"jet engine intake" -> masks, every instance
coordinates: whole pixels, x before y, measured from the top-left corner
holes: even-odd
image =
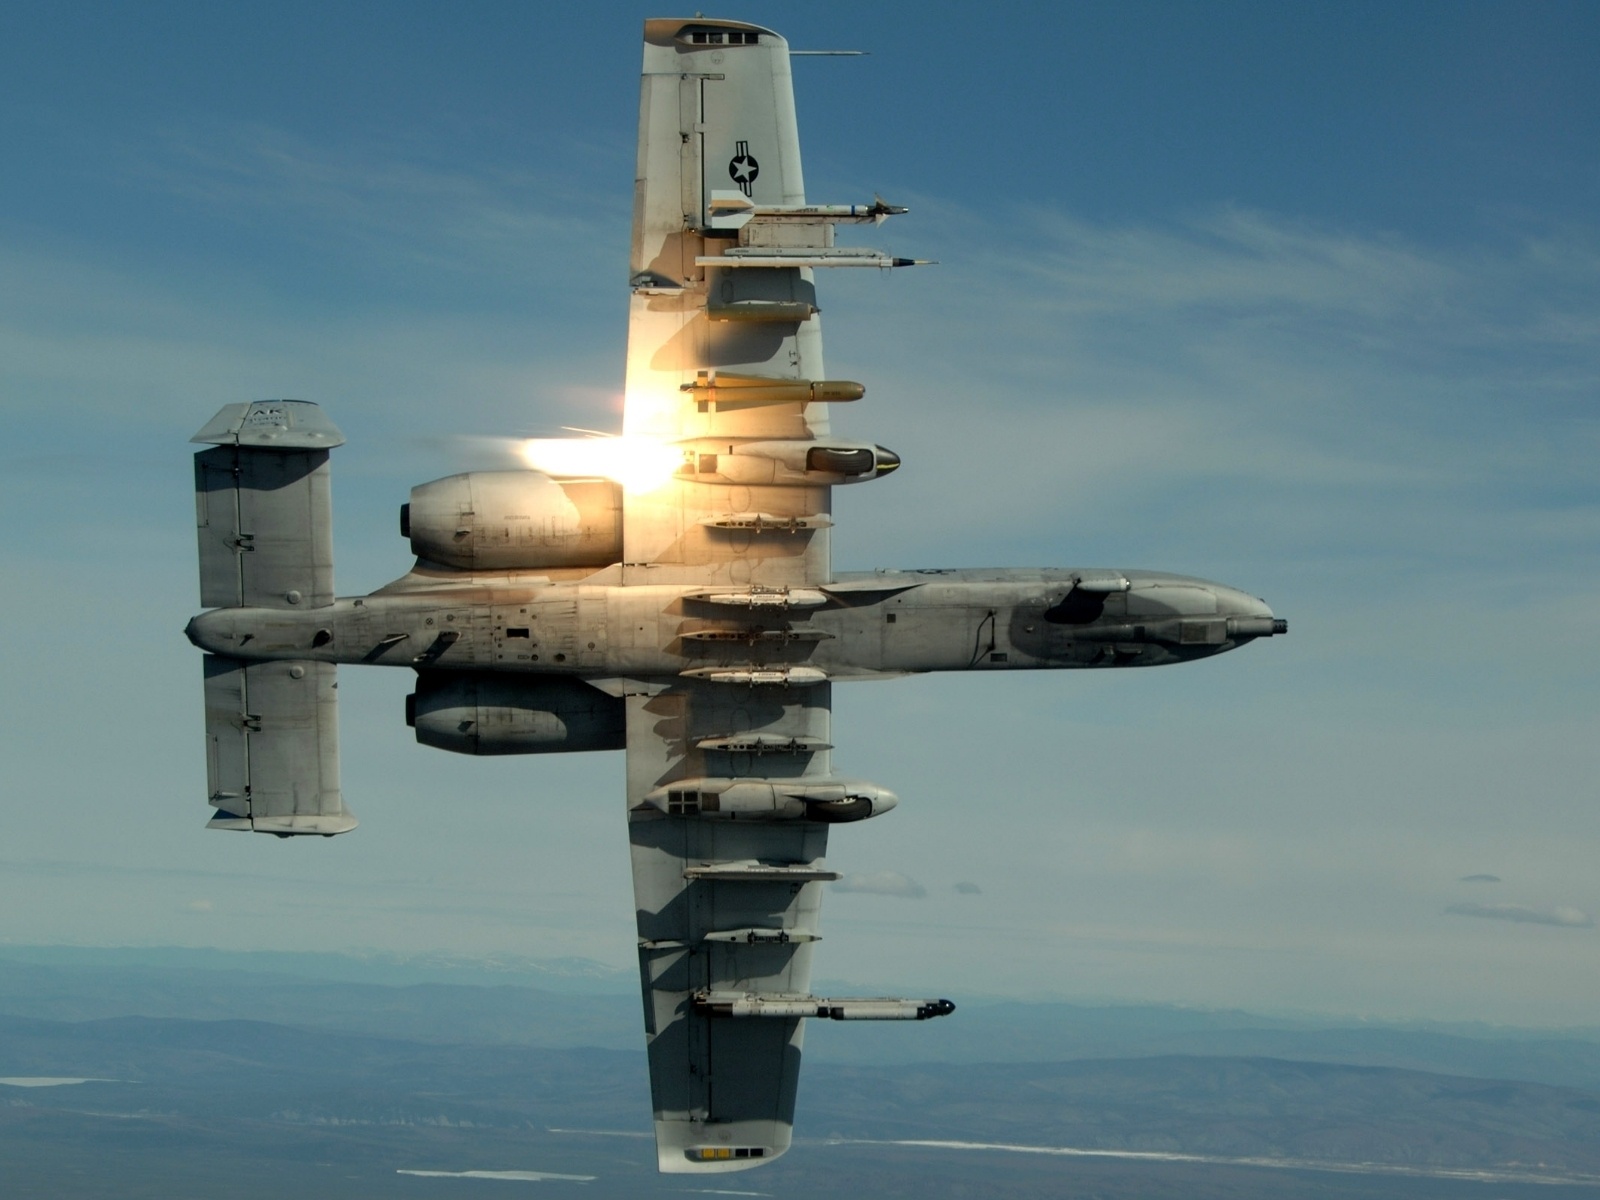
[[[530,570],[607,566],[622,559],[622,506],[620,485],[605,479],[557,479],[533,470],[461,473],[412,488],[410,502],[401,509],[401,530],[419,559],[467,570]]]
[[[420,673],[416,692],[407,698],[406,721],[414,728],[418,743],[458,753],[485,755],[573,752],[621,749],[625,748],[625,703],[575,679],[559,677],[507,677],[493,674],[436,671]]]

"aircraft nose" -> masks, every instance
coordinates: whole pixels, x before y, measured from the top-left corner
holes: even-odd
[[[1287,634],[1288,620],[1275,617],[1271,608],[1263,600],[1232,588],[1217,587],[1218,611],[1228,617],[1228,631],[1230,636],[1255,637]]]
[[[1274,615],[1271,609],[1263,600],[1233,588],[1217,587],[1216,592],[1220,610],[1231,616],[1252,617],[1270,617]]]
[[[878,446],[875,451],[876,471],[877,476],[882,476],[892,472],[900,467],[902,459],[895,453],[882,446]]]

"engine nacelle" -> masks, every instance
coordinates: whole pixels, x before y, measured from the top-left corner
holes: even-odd
[[[406,723],[414,727],[418,743],[458,753],[488,755],[569,752],[623,749],[626,743],[624,702],[575,679],[556,677],[524,677],[471,673],[437,672],[420,675],[416,692],[407,698]]]
[[[401,529],[418,558],[461,569],[530,570],[576,567],[605,567],[622,559],[622,502],[620,485],[605,479],[557,480],[537,471],[515,470],[458,474],[412,488],[410,502],[401,509]]]

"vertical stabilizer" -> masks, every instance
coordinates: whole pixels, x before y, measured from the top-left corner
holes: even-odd
[[[328,452],[344,442],[342,434],[314,403],[286,400],[227,405],[192,440],[212,446],[194,456],[201,600],[205,607],[317,608],[333,603],[332,537]],[[357,825],[340,794],[337,738],[336,669],[332,663],[307,661],[249,661],[208,653],[204,661],[208,797],[217,812],[208,827],[289,835],[342,833]]]

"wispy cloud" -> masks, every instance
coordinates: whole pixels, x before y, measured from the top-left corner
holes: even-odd
[[[1450,914],[1513,922],[1573,928],[1593,928],[1596,922],[1590,914],[1568,907],[1536,908],[1511,904],[1456,903],[1447,907],[1445,911]]]
[[[1357,536],[1368,555],[1466,555],[1493,561],[1526,554],[1536,565],[1591,547],[1595,512],[1588,485],[1600,423],[1580,401],[1600,382],[1600,343],[1581,333],[1600,327],[1600,282],[1580,268],[1595,258],[1585,234],[1551,234],[1571,252],[1520,243],[1444,247],[1236,208],[1142,223],[1101,223],[1042,208],[1007,215],[958,213],[923,203],[903,245],[944,261],[924,289],[895,284],[893,308],[873,315],[870,345],[838,319],[829,327],[830,357],[871,359],[870,385],[909,467],[873,503],[885,537],[915,554],[931,536],[925,513],[938,508],[937,538],[1006,534],[1032,544],[1070,520],[1075,531],[1151,530],[1154,513],[1182,544],[1224,541],[1249,512],[1247,541],[1300,554],[1343,553]],[[984,470],[984,457],[952,455],[952,444],[1003,453],[1007,475],[1031,486],[978,489],[955,510],[940,504],[952,470]],[[830,296],[863,284],[829,279]]]
[[[397,1169],[397,1174],[419,1177],[481,1179],[524,1182],[559,1181],[566,1182],[592,1182],[597,1176],[565,1174],[525,1170],[479,1170],[453,1171],[410,1169]]]
[[[613,245],[601,235],[626,226],[627,195],[586,190],[568,175],[502,166],[447,164],[403,145],[343,147],[314,143],[264,125],[197,124],[167,131],[130,169],[130,177],[145,186],[201,206],[232,221],[276,220],[304,241],[370,248],[444,270],[480,273],[487,264],[508,272],[557,255],[587,254],[597,263],[615,264]]]
[[[963,881],[954,884],[953,889],[956,893],[964,895],[974,895],[981,894],[981,888],[976,884],[971,882]]]
[[[1483,873],[1470,874],[1460,878],[1459,882],[1476,883],[1499,883],[1503,882],[1501,878],[1495,875]]]
[[[1203,308],[1209,313],[1281,313],[1285,305],[1387,318],[1407,309],[1417,295],[1432,296],[1462,284],[1457,269],[1395,239],[1369,238],[1228,206],[1167,227],[1098,225],[1052,210],[1036,210],[1032,222],[1045,239],[1043,253],[1011,264],[1055,286],[1058,301],[1051,307],[1079,312]]]
[[[102,245],[93,230],[46,241],[7,227],[0,235],[0,400],[10,406],[48,411],[94,405],[127,420],[160,419],[174,396],[300,395],[352,397],[395,412],[437,410],[442,397],[472,398],[474,414],[492,411],[497,399],[527,413],[530,399],[568,423],[600,423],[591,396],[576,404],[569,391],[582,386],[620,392],[621,295],[628,227],[628,193],[586,186],[593,162],[524,168],[452,158],[403,143],[349,145],[301,139],[266,126],[198,123],[121,147],[120,194],[143,198],[151,233],[146,243]]]
[[[832,885],[835,891],[890,896],[912,899],[922,899],[928,894],[925,887],[902,873],[890,870],[881,870],[876,872],[848,874]]]

